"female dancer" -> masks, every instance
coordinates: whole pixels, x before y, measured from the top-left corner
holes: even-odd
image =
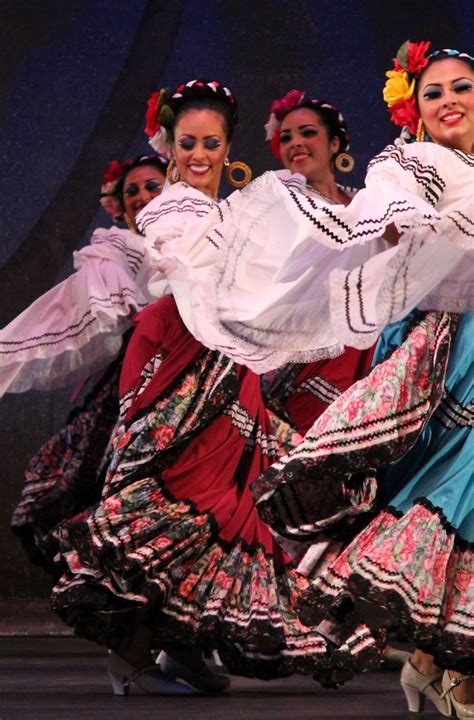
[[[306,195],[319,197],[330,206],[337,204],[348,205],[356,193],[354,189],[341,186],[335,181],[335,168],[344,173],[353,166],[353,160],[347,153],[349,142],[347,128],[343,116],[332,104],[309,98],[303,91],[291,90],[282,98],[273,102],[266,128],[272,151],[290,173],[301,173],[306,179]],[[272,408],[279,418],[288,419],[300,435],[304,435],[326,408],[357,380],[367,375],[371,367],[375,345],[366,350],[345,347],[343,353],[336,358],[303,364],[292,363],[263,377],[264,398],[267,406]],[[400,667],[409,655],[405,652],[387,646],[384,651],[384,667]],[[290,439],[287,451],[297,444],[299,435],[286,433],[283,437]],[[279,429],[278,424],[273,420],[274,428]]]
[[[327,570],[316,576],[299,602],[301,618],[309,624],[332,612],[349,632],[352,622],[371,616],[370,624],[395,619],[418,648],[403,668],[401,681],[411,711],[419,711],[428,696],[443,716],[474,717],[474,622],[473,501],[474,417],[472,336],[474,329],[474,313],[415,312],[384,330],[375,358],[376,365],[368,378],[351,387],[316,423],[297,452],[287,458],[273,478],[261,478],[256,488],[265,491],[261,504],[263,516],[282,533],[304,534],[318,529],[317,513],[307,506],[297,521],[293,506],[314,497],[330,461],[349,484],[352,472],[369,478],[371,467],[389,467],[378,475],[380,502],[388,504]],[[445,50],[425,56],[429,43],[407,43],[400,49],[384,93],[396,124],[410,123],[402,135],[412,141],[415,132],[433,142],[387,148],[376,162],[384,164],[402,186],[416,193],[433,195],[431,201],[438,209],[455,208],[471,183],[474,164],[474,58],[454,50]],[[469,226],[469,215],[454,212],[461,244]],[[438,288],[423,304],[451,304],[448,284],[445,298]],[[331,458],[324,458],[324,450],[331,445]]]
[[[118,228],[95,230],[90,244],[75,254],[76,273],[40,298],[0,332],[2,388],[3,392],[19,392],[32,387],[44,389],[65,385],[80,373],[83,377],[100,370],[93,387],[82,404],[72,410],[64,427],[42,446],[28,464],[21,500],[13,515],[12,528],[19,536],[31,559],[57,576],[61,571],[54,561],[58,548],[57,529],[60,524],[96,502],[100,496],[110,437],[118,418],[118,381],[123,353],[123,336],[131,325],[130,316],[150,301],[147,289],[148,265],[142,238],[135,232]],[[133,228],[135,215],[162,190],[167,164],[165,159],[155,155],[119,163],[113,160],[105,175],[106,183],[102,188],[102,204],[115,220],[126,220]]]
[[[269,118],[266,125],[267,137],[273,152],[289,173],[279,173],[281,179],[289,179],[291,173],[299,173],[306,178],[305,194],[318,198],[330,206],[336,204],[348,205],[356,191],[336,183],[335,168],[346,173],[347,169],[337,158],[348,158],[349,139],[346,124],[342,115],[334,105],[308,97],[307,93],[297,90],[291,90],[283,97],[272,102]],[[358,350],[346,347],[339,357],[305,364],[292,363],[264,377],[263,382],[265,402],[281,417],[289,420],[303,436],[316,419],[330,403],[359,378],[364,376],[370,369],[374,346],[366,350]]]
[[[330,674],[331,664],[325,640],[297,620],[292,607],[307,582],[295,573],[287,555],[278,547],[256,513],[249,485],[278,455],[261,395],[259,377],[218,352],[203,347],[185,328],[172,298],[167,296],[142,312],[126,353],[121,380],[124,423],[116,441],[100,503],[90,516],[61,529],[62,554],[68,569],[53,590],[53,608],[82,635],[113,648],[109,668],[115,693],[124,693],[132,680],[151,693],[165,693],[158,667],[150,669],[152,646],[166,649],[159,662],[170,678],[184,678],[195,690],[218,691],[228,686],[227,678],[210,673],[202,661],[202,647],[217,648],[231,672],[268,678],[295,673],[313,673],[317,667]],[[172,248],[178,236],[200,216],[220,210],[215,198],[236,120],[236,102],[230,91],[218,83],[198,80],[180,86],[172,96],[164,91],[150,100],[149,129],[158,140],[169,132],[175,165],[172,171],[183,178],[139,213],[138,226],[146,231],[149,250],[160,264],[159,246],[165,243]],[[369,642],[361,641],[358,648],[366,652]]]

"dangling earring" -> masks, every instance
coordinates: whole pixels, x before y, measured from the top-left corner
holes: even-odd
[[[245,187],[250,181],[252,177],[252,172],[249,166],[243,162],[237,161],[230,163],[227,157],[224,162],[226,177],[229,184],[238,189]],[[239,179],[232,174],[236,171],[243,173],[243,177]]]
[[[172,158],[168,165],[166,173],[166,177],[169,184],[172,185],[180,180],[180,175],[174,158]]]
[[[424,142],[426,133],[424,124],[422,118],[420,117],[417,128],[416,137],[416,141],[419,142]]]
[[[354,168],[355,162],[352,156],[345,152],[341,152],[343,153],[339,153],[335,159],[335,167],[341,172],[345,173],[349,172]]]

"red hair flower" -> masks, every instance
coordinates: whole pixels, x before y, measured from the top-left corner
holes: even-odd
[[[159,113],[159,106],[160,92],[153,92],[147,102],[146,122],[145,133],[151,138],[156,134],[160,126],[158,119]]]
[[[406,70],[412,76],[417,77],[428,63],[427,52],[431,44],[430,41],[423,41],[418,43],[407,41],[400,47],[394,60],[394,66],[395,70]]]
[[[120,163],[116,160],[112,160],[109,165],[104,174],[104,179],[109,183],[113,183],[120,178],[123,172],[123,169]]]
[[[394,68],[386,73],[387,80],[384,87],[383,93],[384,99],[387,103],[391,121],[398,126],[406,127],[411,135],[416,137],[420,116],[416,101],[415,89],[416,81],[428,63],[428,50],[431,44],[429,41],[413,42],[407,41],[402,44],[393,60]]]
[[[419,112],[416,106],[415,96],[414,95],[407,100],[402,100],[389,107],[390,118],[393,123],[401,127],[406,126],[411,133],[416,135],[419,119]]]
[[[300,104],[304,98],[305,92],[294,89],[288,92],[285,96],[272,102],[270,112],[276,115],[277,120],[281,120],[289,111]]]

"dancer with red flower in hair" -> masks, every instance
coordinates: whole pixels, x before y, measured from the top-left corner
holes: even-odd
[[[327,205],[298,191],[301,181],[294,175],[285,182],[268,172],[238,194],[230,195],[219,214],[209,215],[175,247],[161,243],[162,262],[184,321],[196,336],[252,368],[265,372],[289,360],[306,361],[342,343],[365,349],[383,332],[371,374],[355,383],[321,415],[298,447],[272,464],[252,486],[261,516],[295,558],[311,586],[298,601],[300,617],[307,625],[323,621],[328,639],[336,644],[366,617],[370,624],[398,623],[419,648],[402,672],[402,681],[411,709],[419,709],[428,695],[443,715],[473,716],[472,658],[474,654],[473,492],[473,367],[472,346],[474,298],[473,273],[473,60],[469,54],[447,49],[426,56],[426,45],[413,49],[408,42],[400,50],[386,92],[392,116],[416,129],[412,111],[417,109],[416,136],[406,127],[400,140],[371,160],[365,186],[348,205]],[[328,569],[318,565],[326,536],[341,538],[354,531],[354,518],[368,510],[378,514]],[[394,246],[350,267],[351,251],[360,250],[388,231],[396,237]]]
[[[385,397],[387,409],[372,415],[365,399],[362,406],[366,426],[393,416],[400,449],[392,455],[396,443],[385,430],[374,444],[391,456],[392,463],[379,473],[379,506],[387,506],[314,583],[300,603],[305,620],[344,605],[349,627],[352,616],[366,616],[381,607],[380,622],[395,617],[417,649],[402,669],[401,682],[410,711],[421,711],[427,696],[443,716],[474,717],[474,475],[474,363],[472,339],[474,331],[472,273],[472,193],[467,205],[462,202],[468,188],[472,187],[474,163],[474,57],[455,50],[443,50],[428,54],[429,43],[406,42],[398,52],[383,93],[394,123],[403,127],[402,137],[408,144],[384,151],[401,181],[424,195],[439,211],[451,211],[451,225],[439,230],[451,233],[452,241],[471,252],[453,269],[464,294],[458,301],[450,300],[450,284],[443,283],[419,304],[425,309],[438,308],[438,312],[415,311],[385,329],[377,348],[372,376],[373,399]],[[419,401],[412,404],[411,431],[405,423],[409,416],[400,412],[410,394]],[[363,388],[354,386],[345,399],[365,398]],[[432,350],[422,336],[431,324],[433,328]],[[430,391],[423,400],[417,393],[424,383]],[[402,453],[404,436],[409,437],[415,424],[416,431]],[[405,374],[396,371],[402,364],[409,369]],[[370,463],[368,456],[358,469]],[[387,395],[388,382],[393,390]]]
[[[168,295],[140,313],[124,359],[120,385],[123,423],[118,431],[100,502],[90,515],[61,528],[61,554],[68,568],[52,592],[53,609],[79,634],[110,647],[109,672],[115,694],[125,694],[132,681],[149,694],[224,691],[230,682],[226,676],[208,670],[203,660],[203,649],[217,650],[231,673],[268,678],[319,672],[333,683],[333,660],[323,637],[297,620],[294,603],[307,585],[257,514],[249,486],[279,455],[261,393],[259,376],[218,351],[203,346],[185,327],[173,298]],[[179,86],[173,94],[164,91],[150,100],[147,126],[155,149],[163,150],[164,137],[173,155],[168,174],[172,186],[143,209],[137,220],[156,271],[149,282],[151,292],[163,282],[162,246],[179,253],[181,238],[210,214],[221,213],[226,203],[216,199],[237,118],[237,104],[231,92],[219,83],[198,80]],[[358,648],[370,652],[374,641],[366,633]],[[162,649],[155,666],[151,649]],[[228,164],[230,178],[236,165]]]
[[[152,199],[162,192],[168,160],[156,154],[122,162],[112,161],[104,175],[105,182],[101,188],[101,204],[119,226],[94,230],[90,244],[75,253],[74,262],[76,272],[36,301],[0,332],[0,392],[22,392],[32,388],[46,390],[67,385],[81,379],[78,389],[85,385],[88,376],[90,389],[82,403],[71,411],[64,426],[38,450],[27,466],[21,499],[13,515],[12,528],[20,538],[31,560],[59,578],[61,567],[57,562],[59,525],[96,503],[100,496],[109,453],[111,436],[118,419],[118,383],[126,336],[132,325],[131,316],[152,301],[147,289],[149,265],[143,239],[136,231],[135,216]],[[131,229],[123,228],[126,221]]]

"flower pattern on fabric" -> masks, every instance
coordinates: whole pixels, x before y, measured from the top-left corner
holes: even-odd
[[[253,373],[232,363],[220,353],[202,348],[183,327],[182,335],[172,337],[184,369],[173,372],[147,405],[144,400],[150,390],[179,359],[170,352],[141,396],[139,385],[134,389],[141,404],[127,422],[122,434],[117,435],[101,501],[94,511],[61,527],[61,551],[68,568],[53,591],[52,608],[81,635],[113,647],[130,635],[136,610],[152,631],[156,648],[177,641],[217,648],[232,673],[270,678],[295,673],[317,674],[320,680],[329,685],[379,657],[375,640],[366,629],[358,628],[345,639],[341,655],[313,628],[304,626],[295,614],[296,601],[309,582],[292,565],[257,515],[249,484],[276,459],[269,420],[260,395],[260,379]],[[154,324],[153,314],[150,310],[144,318]],[[143,363],[158,350],[152,347]],[[141,353],[136,341],[132,351]],[[244,428],[239,415],[246,416]],[[173,312],[168,299],[167,310]]]
[[[398,625],[416,646],[435,656],[437,664],[467,673],[472,665],[474,634],[474,604],[472,503],[474,498],[472,467],[473,436],[469,410],[472,405],[472,343],[473,314],[458,316],[429,313],[412,317],[387,329],[382,338],[378,354],[379,362],[370,375],[380,385],[381,409],[384,393],[394,407],[411,407],[413,412],[397,416],[399,445],[383,433],[358,438],[360,458],[364,459],[364,439],[373,446],[371,453],[365,455],[367,473],[372,465],[378,466],[378,507],[389,504],[388,508],[378,513],[336,558],[323,564],[319,560],[325,536],[319,532],[319,540],[301,544],[298,569],[311,582],[296,603],[300,619],[309,625],[337,617],[343,633],[365,621],[373,634],[385,626]],[[330,458],[344,474],[346,449],[342,446]],[[354,386],[346,392],[346,406],[354,405],[363,413],[357,402],[360,387]],[[413,405],[409,395],[417,385],[418,400]],[[411,436],[410,444],[404,446],[407,427]],[[367,416],[371,417],[371,398],[367,398]],[[395,361],[405,356],[405,369]],[[319,475],[313,474],[313,484]]]
[[[64,427],[44,444],[31,459],[25,472],[25,481],[20,502],[16,508],[12,520],[12,528],[19,537],[31,560],[53,574],[57,575],[62,571],[54,559],[59,549],[58,534],[60,525],[99,501],[104,480],[104,474],[110,455],[110,441],[118,416],[119,407],[118,394],[118,379],[120,372],[121,357],[109,367],[87,396],[82,404],[70,412]]]
[[[330,608],[334,608],[353,596],[369,601],[368,617],[374,605],[385,610],[385,617],[379,618],[388,624],[395,619],[403,631],[421,648],[434,655],[438,664],[468,672],[472,666],[472,645],[474,634],[474,620],[472,613],[474,602],[473,549],[471,545],[462,541],[445,520],[441,509],[432,507],[427,501],[421,500],[402,516],[392,508],[380,513],[376,518],[339,557],[330,569],[314,580],[310,588],[299,600],[300,616],[308,622],[326,614]]]
[[[384,466],[400,457],[413,444],[441,398],[450,341],[450,333],[456,325],[455,317],[440,313],[428,313],[414,324],[406,341],[386,361],[375,367],[367,377],[357,382],[322,414],[306,435],[304,441],[286,456],[273,464],[252,486],[260,516],[282,537],[307,541],[333,525],[332,532],[338,531],[336,525],[343,518],[364,514],[373,509],[376,491],[375,467]]]

